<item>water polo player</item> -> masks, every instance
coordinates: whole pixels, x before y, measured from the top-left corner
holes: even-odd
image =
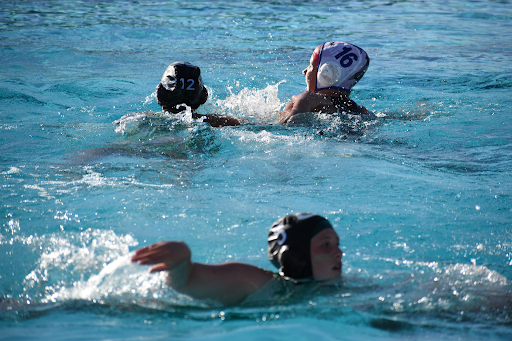
[[[334,41],[324,43],[315,49],[310,59],[310,65],[303,72],[307,86],[305,92],[292,98],[292,99],[279,114],[280,118],[279,123],[287,123],[293,115],[309,112],[317,112],[330,113],[345,112],[355,114],[371,114],[364,106],[356,104],[349,96],[353,86],[362,78],[369,65],[370,59],[364,50],[354,45],[344,42]]]
[[[162,108],[163,112],[178,113],[186,109],[185,105],[191,108],[193,113],[192,116],[195,119],[203,118],[203,122],[207,122],[214,127],[225,126],[236,126],[241,124],[236,118],[210,114],[208,115],[203,115],[195,113],[196,108],[197,109],[208,100],[208,92],[202,81],[200,68],[190,63],[181,61],[170,64],[164,73],[160,82],[157,86],[155,91],[157,102]]]
[[[213,265],[191,262],[191,250],[185,243],[172,241],[157,243],[137,250],[132,258],[133,262],[145,265],[152,265],[151,272],[168,271],[168,284],[177,291],[198,299],[213,299],[225,305],[238,304],[271,280],[300,280],[305,281],[334,279],[341,277],[342,265],[342,252],[339,248],[339,238],[329,222],[324,218],[317,215],[305,214],[293,214],[280,219],[271,226],[268,238],[268,257],[275,266],[279,268],[279,275],[246,263],[232,262]]]

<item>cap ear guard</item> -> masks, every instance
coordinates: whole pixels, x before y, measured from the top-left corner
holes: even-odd
[[[174,91],[176,87],[177,83],[177,78],[171,75],[167,75],[166,80],[162,79],[161,83],[167,91]]]
[[[312,278],[312,270],[310,244],[312,237],[326,228],[332,228],[329,222],[323,217],[313,214],[291,214],[280,219],[273,223],[269,231],[267,255],[272,264],[278,268],[281,275],[296,279],[301,279]]]
[[[318,83],[322,87],[329,87],[337,83],[341,76],[342,72],[341,68],[338,64],[331,62],[326,62],[319,68],[317,78]]]
[[[284,245],[280,248],[278,257],[280,266],[279,271],[280,274],[294,279],[301,279],[308,278],[312,276],[311,262],[310,259],[304,259],[304,256],[291,250],[288,246]]]
[[[283,248],[288,248],[285,244],[285,246],[282,245],[286,242],[287,236],[286,232],[282,226],[284,225],[278,222],[272,226],[269,232],[268,243],[268,257],[272,264],[278,268],[282,267],[280,263],[281,252]]]

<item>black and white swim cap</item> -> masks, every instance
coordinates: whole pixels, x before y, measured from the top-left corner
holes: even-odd
[[[208,92],[202,81],[200,68],[190,63],[181,61],[175,62],[168,66],[156,88],[156,95],[157,103],[162,107],[164,111],[169,111],[174,113],[178,113],[185,110],[184,104],[194,109],[205,103],[208,97]]]
[[[310,243],[312,238],[324,229],[332,227],[328,220],[318,215],[302,213],[289,215],[276,221],[271,227],[269,231],[268,242],[268,259],[278,268],[281,275],[295,279],[313,278],[311,260]]]

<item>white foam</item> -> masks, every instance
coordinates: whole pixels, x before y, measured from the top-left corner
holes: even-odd
[[[216,104],[225,115],[232,116],[241,116],[246,119],[250,119],[262,124],[273,123],[277,118],[276,113],[282,106],[282,104],[278,97],[278,86],[286,81],[283,80],[273,85],[268,85],[263,89],[252,89],[244,88],[237,93],[233,93],[232,87],[227,88],[231,94],[227,96],[225,100],[217,100]]]

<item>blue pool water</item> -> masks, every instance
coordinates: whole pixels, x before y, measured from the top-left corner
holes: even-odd
[[[512,336],[512,187],[512,93],[512,4],[508,1],[382,1],[18,1],[2,1],[0,8],[0,184],[1,188],[0,271],[0,340],[388,340],[510,340]],[[138,247],[162,240],[184,240],[192,247],[194,260],[211,264],[235,260],[274,270],[266,257],[266,233],[271,223],[287,213],[311,211],[328,217],[340,236],[344,255],[343,282],[336,288],[298,293],[294,298],[226,308],[184,297],[165,286],[163,275],[150,275],[145,267],[129,264],[130,253]],[[327,40],[343,40],[362,46],[372,58],[369,70],[353,91],[353,99],[378,114],[378,119],[362,119],[346,115],[305,115],[289,126],[277,126],[272,114],[305,88],[302,72],[315,46]],[[121,119],[127,113],[160,110],[152,93],[168,63],[182,59],[200,66],[211,96],[200,112],[216,112],[250,120],[251,124],[239,127],[211,128],[207,124],[173,118]]]

